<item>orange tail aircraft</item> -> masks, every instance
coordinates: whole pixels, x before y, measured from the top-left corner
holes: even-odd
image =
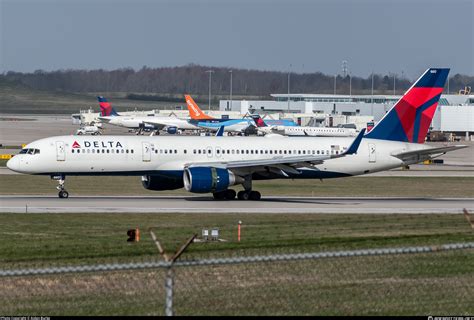
[[[192,119],[197,120],[216,119],[214,118],[209,116],[204,113],[198,106],[195,102],[190,95],[185,95],[185,97],[187,105],[191,118]]]

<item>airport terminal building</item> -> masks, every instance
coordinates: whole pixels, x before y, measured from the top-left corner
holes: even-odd
[[[376,122],[380,120],[389,109],[399,100],[401,96],[385,95],[343,95],[321,94],[271,94],[273,100],[248,101],[246,100],[238,101],[220,100],[219,111],[231,111],[243,114],[255,112],[265,114],[283,113],[288,115],[281,115],[294,118],[298,113],[298,118],[303,118],[302,124],[308,124],[310,118],[326,115],[332,115],[338,117],[346,117],[368,119]],[[441,96],[439,104],[432,123],[433,131],[453,132],[459,135],[474,135],[474,95],[445,94]]]

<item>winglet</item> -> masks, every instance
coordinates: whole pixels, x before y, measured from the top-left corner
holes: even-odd
[[[224,131],[225,127],[223,124],[222,126],[220,126],[216,134],[216,136],[223,136]]]
[[[357,153],[359,147],[366,130],[367,129],[363,128],[354,140],[348,149],[344,154],[346,155],[355,154]]]

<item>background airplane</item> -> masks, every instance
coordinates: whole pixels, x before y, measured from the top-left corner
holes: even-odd
[[[220,119],[211,117],[204,113],[198,106],[195,102],[190,95],[185,95],[186,102],[189,112],[191,118],[190,123],[191,123],[201,128],[207,129],[213,131],[217,131],[221,126],[225,126],[225,132],[233,132],[242,133],[246,131],[250,126],[254,126],[253,120],[245,118],[237,119]]]
[[[98,99],[101,112],[100,120],[109,124],[124,127],[131,129],[137,129],[141,130],[145,129],[156,130],[165,130],[171,134],[177,133],[178,130],[198,130],[199,128],[186,120],[175,117],[140,116],[119,115],[112,106],[110,102],[105,98],[99,95]]]
[[[257,130],[266,134],[274,133],[279,134],[290,136],[318,136],[339,137],[343,137],[356,136],[356,130],[348,128],[335,128],[319,127],[297,126],[275,125],[268,125],[266,120],[264,120],[257,114],[255,115],[251,115],[257,127]]]

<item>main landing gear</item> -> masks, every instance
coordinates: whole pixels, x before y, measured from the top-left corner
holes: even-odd
[[[213,193],[213,196],[215,200],[234,200],[236,196],[237,195],[238,200],[260,200],[261,196],[260,192],[251,190],[249,191],[239,191],[237,194],[235,190],[230,189],[229,189],[222,191]]]
[[[257,201],[261,199],[261,195],[260,192],[252,190],[252,179],[251,175],[245,176],[245,181],[242,183],[244,190],[237,193],[234,190],[230,189],[214,193],[213,194],[215,200],[231,200],[235,199],[236,195],[239,200],[252,200]]]
[[[58,197],[61,198],[68,198],[69,194],[68,193],[65,189],[65,176],[63,175],[59,175],[61,176],[52,176],[51,178],[55,180],[58,180],[58,186],[55,188],[59,191],[58,193]]]

